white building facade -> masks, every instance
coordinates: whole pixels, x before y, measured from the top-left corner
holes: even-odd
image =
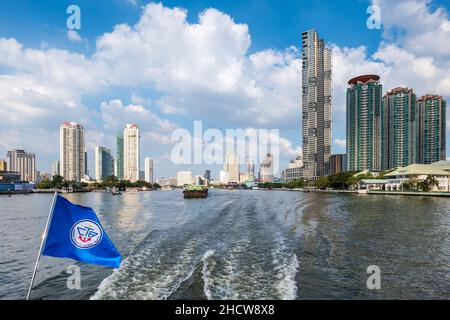
[[[151,158],[146,158],[145,161],[145,181],[149,183],[153,183],[154,179],[154,160]]]
[[[123,148],[124,176],[124,180],[128,180],[134,182],[138,181],[140,177],[140,130],[136,124],[127,124],[127,125],[123,132]]]
[[[82,125],[74,122],[64,122],[60,128],[60,175],[66,180],[80,182],[84,177],[86,171],[85,166],[85,132]]]

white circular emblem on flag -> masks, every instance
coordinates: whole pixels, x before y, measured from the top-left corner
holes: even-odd
[[[78,248],[83,249],[89,249],[94,247],[99,244],[103,236],[103,232],[101,227],[95,222],[91,220],[83,220],[74,224],[71,230],[71,240],[74,245]]]

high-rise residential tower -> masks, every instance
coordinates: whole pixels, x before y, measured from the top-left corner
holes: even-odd
[[[411,164],[418,163],[418,155],[417,151],[418,145],[418,120],[417,99],[415,94],[412,89],[398,87],[386,93],[384,97],[381,112],[382,127],[381,142],[381,166],[382,170],[386,170],[403,166],[407,166]]]
[[[9,171],[15,172],[19,173],[22,181],[36,182],[35,154],[27,152],[23,150],[16,150],[8,151],[7,155],[8,159],[8,165]]]
[[[446,159],[446,102],[442,96],[434,95],[426,95],[418,100],[419,118],[419,140],[418,144],[419,152],[419,163],[427,164]]]
[[[239,183],[239,159],[238,155],[233,152],[229,152],[226,157],[226,160],[224,166],[224,170],[222,171],[229,173],[229,183]]]
[[[74,122],[64,122],[60,128],[60,175],[66,180],[80,182],[85,174],[85,133],[82,125]]]
[[[140,177],[140,130],[136,124],[127,124],[127,125],[123,132],[123,138],[124,172],[124,180],[128,180],[132,182],[138,181]]]
[[[114,173],[114,160],[112,155],[111,150],[105,147],[97,146],[95,149],[95,179],[100,182],[104,179],[113,175]]]
[[[254,161],[250,159],[247,159],[246,163],[247,167],[247,177],[248,181],[254,181],[255,177],[255,170]]]
[[[154,166],[154,160],[151,158],[146,158],[145,161],[145,181],[149,183],[153,183],[154,181],[154,172],[153,174]]]
[[[115,171],[115,175],[119,180],[123,180],[124,178],[124,137],[123,132],[118,132],[116,136],[116,154]]]
[[[324,39],[320,39],[315,30],[310,30],[302,34],[302,119],[303,153],[304,167],[303,174],[305,178],[313,179],[327,174],[328,163],[331,155],[332,135],[332,50],[326,47]]]
[[[53,162],[52,166],[52,170],[51,174],[53,178],[54,177],[58,175],[60,175],[60,162],[59,160],[54,162]]]
[[[376,75],[364,75],[352,79],[348,82],[349,86],[347,90],[347,158],[348,164],[347,169],[350,171],[375,170],[381,170],[381,116],[382,94],[382,86],[379,81],[380,77]]]

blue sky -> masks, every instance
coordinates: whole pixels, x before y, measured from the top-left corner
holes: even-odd
[[[430,92],[450,97],[450,79],[440,69],[449,65],[450,23],[448,17],[450,1],[408,0],[372,0],[381,8],[383,28],[379,30],[367,29],[367,9],[373,2],[366,0],[328,1],[223,0],[219,1],[172,1],[152,2],[137,0],[85,1],[18,0],[0,2],[0,89],[4,91],[0,108],[7,116],[0,121],[0,158],[5,158],[7,149],[22,148],[37,154],[38,170],[49,172],[52,162],[58,159],[58,126],[63,119],[83,122],[87,130],[91,173],[93,169],[93,147],[99,143],[114,149],[114,133],[128,121],[137,121],[143,129],[143,157],[149,156],[157,159],[156,177],[173,176],[179,169],[167,160],[172,146],[168,140],[174,128],[192,128],[194,120],[202,120],[205,126],[223,130],[227,128],[257,128],[280,129],[283,140],[282,167],[294,156],[300,146],[300,76],[298,64],[301,32],[314,27],[334,50],[334,111],[333,152],[345,153],[345,89],[348,78],[364,73],[380,73],[386,90],[399,85],[413,87],[418,95]],[[81,7],[82,27],[75,37],[68,37],[66,8],[73,3]],[[200,174],[205,166],[184,167]],[[439,49],[426,42],[438,38]],[[202,60],[214,62],[203,70]],[[169,18],[159,23],[158,16],[164,14]],[[181,59],[181,70],[172,70]],[[210,34],[207,29],[217,28],[217,32]],[[117,116],[110,120],[108,112]],[[191,78],[184,75],[194,72]],[[116,26],[125,25],[125,29]]]

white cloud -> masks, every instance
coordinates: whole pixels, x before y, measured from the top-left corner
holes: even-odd
[[[344,148],[346,147],[346,140],[344,139],[334,139],[334,144],[339,147]]]
[[[83,38],[76,32],[78,31],[72,30],[68,30],[67,32],[67,36],[70,41],[77,42],[83,42]]]

